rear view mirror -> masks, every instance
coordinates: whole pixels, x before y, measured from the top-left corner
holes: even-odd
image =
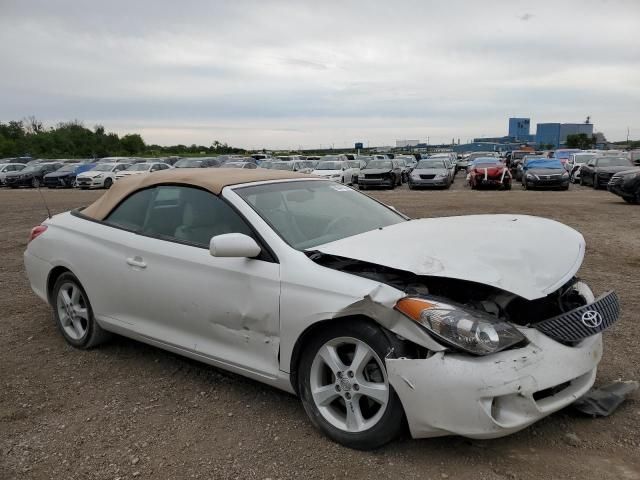
[[[260,254],[261,249],[254,239],[245,234],[237,233],[231,233],[214,236],[210,242],[210,254],[215,257],[228,258],[252,258],[256,257]]]

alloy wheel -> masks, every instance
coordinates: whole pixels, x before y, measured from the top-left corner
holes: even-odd
[[[57,300],[57,311],[61,325],[67,335],[74,340],[80,340],[86,335],[89,323],[89,311],[87,307],[87,302],[80,288],[75,283],[67,282],[62,285],[58,291]]]
[[[384,414],[389,402],[390,389],[384,365],[374,350],[363,341],[350,337],[338,337],[328,341],[318,350],[311,366],[310,377],[311,395],[318,410],[325,420],[335,427],[346,432],[355,433],[367,430],[377,424]]]

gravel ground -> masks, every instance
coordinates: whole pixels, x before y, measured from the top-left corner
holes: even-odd
[[[511,437],[488,441],[473,441],[456,437],[421,440],[402,439],[376,452],[351,451],[330,442],[311,427],[297,398],[251,381],[121,337],[98,349],[80,352],[66,345],[54,328],[49,309],[30,291],[21,262],[29,229],[44,219],[44,210],[37,192],[1,190],[0,195],[0,312],[0,479],[96,478],[101,479],[162,478],[358,478],[477,478],[481,479],[546,478],[640,479],[640,395],[633,396],[610,418],[588,419],[569,412],[558,413]],[[598,377],[599,385],[618,379],[640,379],[637,340],[640,328],[636,306],[640,301],[640,207],[628,205],[609,193],[576,186],[567,192],[525,192],[516,187],[510,192],[469,191],[460,175],[450,191],[409,191],[405,186],[394,191],[375,191],[370,194],[414,217],[423,217],[482,213],[525,213],[557,219],[581,231],[587,240],[587,256],[580,273],[598,293],[613,288],[620,294],[624,311],[622,319],[606,336],[605,352]],[[52,211],[59,212],[92,202],[101,192],[67,191],[44,191]]]

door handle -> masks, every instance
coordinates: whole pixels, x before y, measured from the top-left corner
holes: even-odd
[[[137,257],[131,257],[126,259],[126,263],[131,266],[143,269],[147,266],[146,264],[141,257],[135,256]]]

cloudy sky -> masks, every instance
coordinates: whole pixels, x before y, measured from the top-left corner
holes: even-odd
[[[0,0],[0,122],[33,115],[49,124],[78,118],[90,127],[98,123],[117,133],[140,132],[148,143],[210,144],[214,139],[249,148],[348,146],[359,140],[372,145],[393,144],[396,139],[421,139],[435,143],[506,134],[508,116],[530,116],[533,122],[581,122],[590,114],[596,128],[612,140],[626,139],[628,126],[633,138],[640,138],[640,0],[608,0],[358,1],[130,0],[126,1]]]

